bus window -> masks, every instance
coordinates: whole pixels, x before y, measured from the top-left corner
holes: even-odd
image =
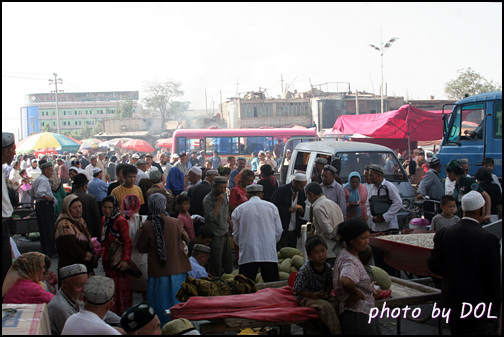
[[[188,139],[185,137],[181,137],[177,139],[177,146],[176,148],[179,153],[184,152],[189,153],[193,151],[199,151],[201,143],[200,139]]]
[[[493,113],[493,134],[495,139],[502,139],[502,102],[496,102],[495,104],[494,102]]]
[[[295,159],[294,169],[293,173],[306,173],[307,167],[308,162],[311,154],[311,152],[298,152]]]
[[[256,152],[263,150],[272,150],[273,146],[273,137],[261,137],[257,136],[255,137],[249,136],[251,137],[239,137],[243,148],[243,153],[239,154],[250,154],[255,151]]]
[[[205,137],[206,151],[206,155],[211,155],[216,150],[219,154],[234,155],[238,155],[240,146],[238,139],[238,137]]]

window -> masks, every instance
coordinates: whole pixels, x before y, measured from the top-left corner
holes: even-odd
[[[250,154],[255,151],[258,152],[262,150],[268,150],[273,151],[273,137],[240,137],[239,153],[236,154]]]
[[[495,139],[502,139],[502,102],[496,102],[495,104],[494,102],[493,113],[493,134]]]
[[[485,104],[483,103],[479,103],[477,104],[469,104],[461,106],[457,106],[453,114],[454,121],[449,132],[448,143],[457,144],[461,141],[473,141],[482,139]],[[481,136],[470,137],[471,132],[475,132]]]
[[[206,154],[211,155],[213,154],[213,151],[218,151],[219,154],[227,154],[225,155],[239,154],[239,146],[238,137],[206,137],[205,140],[206,150]]]
[[[363,172],[366,166],[370,164],[376,164],[382,166],[386,171],[384,177],[387,181],[396,182],[408,181],[408,178],[402,166],[392,152],[381,153],[381,152],[351,152],[347,153],[337,153],[331,164],[337,168],[340,177],[344,183],[348,182],[348,176],[352,171]]]

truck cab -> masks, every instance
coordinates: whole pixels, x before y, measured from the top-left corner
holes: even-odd
[[[449,161],[464,158],[468,159],[469,163],[469,175],[474,176],[476,170],[480,167],[484,158],[492,158],[495,164],[493,172],[502,180],[502,91],[479,94],[456,101],[449,117],[445,113],[443,117],[444,123],[444,133],[440,149],[437,156],[440,160],[443,167],[441,174],[442,178],[446,176],[444,168]]]
[[[336,168],[341,179],[344,185],[348,182],[348,176],[351,172],[356,171],[360,174],[362,179],[361,183],[365,183],[363,173],[366,165],[373,164],[377,164],[387,169],[384,178],[393,183],[398,188],[403,201],[403,207],[398,216],[399,229],[407,228],[407,220],[414,196],[414,192],[407,175],[395,154],[392,150],[384,146],[369,143],[328,140],[323,140],[319,141],[312,141],[299,143],[293,150],[290,162],[287,169],[285,181],[289,184],[296,173],[306,173],[309,183],[314,172],[315,159],[320,157],[326,159],[330,164]],[[309,216],[309,202],[307,201],[305,217]]]

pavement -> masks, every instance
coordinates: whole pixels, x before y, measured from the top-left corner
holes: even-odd
[[[400,334],[407,335],[434,335],[438,334],[438,324],[437,319],[430,319],[423,323],[414,322],[408,319],[401,318],[399,320],[391,318],[379,319],[380,328],[383,335],[398,335],[397,325],[400,324]],[[40,245],[40,241],[31,241],[21,235],[17,234],[13,236],[13,238],[21,254],[30,251],[41,251]],[[291,328],[291,334],[298,335],[304,334],[303,329],[299,326],[293,325]],[[58,258],[51,258],[52,263],[49,269],[57,274]],[[441,329],[443,335],[448,335],[450,334],[448,326],[446,323],[442,322]],[[133,305],[142,302],[142,298],[140,293],[135,293],[133,300]],[[104,270],[99,262],[99,267],[95,269],[96,275],[104,276]],[[423,312],[429,312],[430,308],[427,304],[426,306],[422,307]],[[327,335],[327,331],[324,331],[319,334]],[[311,334],[315,334],[313,331]]]

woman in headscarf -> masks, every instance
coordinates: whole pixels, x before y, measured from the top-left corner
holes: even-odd
[[[110,310],[121,316],[128,308],[132,306],[132,298],[130,292],[130,276],[127,272],[131,259],[132,244],[129,234],[129,226],[127,221],[120,213],[119,201],[115,196],[109,195],[102,200],[102,210],[103,212],[101,237],[102,245],[102,261],[105,275],[113,280],[115,285],[114,304]]]
[[[143,274],[139,278],[133,277],[130,278],[130,292],[136,291],[141,292],[144,301],[146,300],[147,278],[147,253],[140,253],[136,245],[138,241],[140,226],[141,228],[141,218],[139,214],[140,204],[141,202],[138,196],[134,194],[130,194],[125,196],[122,202],[121,207],[129,226],[129,235],[132,242],[132,249],[131,258]]]
[[[367,217],[366,202],[368,195],[367,189],[361,182],[361,177],[359,173],[354,171],[349,174],[347,184],[344,185],[344,189],[345,193],[347,206],[346,219],[347,220],[357,216],[367,222]]]
[[[339,316],[341,323],[342,332],[344,335],[353,334],[363,335],[380,334],[379,326],[377,320],[373,320],[371,324],[368,323],[370,310],[375,306],[374,292],[378,295],[379,291],[375,289],[371,279],[364,267],[358,256],[359,252],[365,251],[369,244],[370,229],[364,220],[356,217],[339,224],[337,232],[345,246],[337,257],[334,265],[333,280],[334,292],[340,303],[339,310]]]
[[[29,252],[21,255],[14,261],[7,274],[2,287],[2,291],[3,303],[12,303],[21,304],[28,303],[32,304],[37,303],[49,303],[54,296],[52,293],[46,291],[43,287],[43,274],[45,270],[45,255],[38,252]]]
[[[263,200],[270,201],[274,191],[278,187],[278,183],[274,176],[273,177],[274,172],[270,164],[266,164],[261,166],[260,170],[261,172],[260,176],[260,180],[258,184],[263,186]]]
[[[57,204],[54,208],[54,213],[56,217],[60,217],[59,216],[62,210],[62,202],[63,200],[67,195],[65,191],[61,180],[58,176],[58,170],[53,170],[53,174],[50,179],[49,179],[53,196],[57,199],[58,203]]]
[[[163,326],[169,319],[164,314],[164,310],[180,302],[176,299],[176,293],[180,288],[186,277],[185,273],[191,270],[189,259],[184,250],[184,246],[182,241],[188,242],[189,240],[187,233],[183,231],[179,220],[170,217],[166,211],[166,199],[161,193],[154,193],[149,198],[149,215],[146,222],[144,222],[140,231],[137,246],[140,252],[144,253],[148,253],[148,267],[147,300],[154,309],[160,320]]]
[[[82,216],[82,203],[78,196],[74,194],[70,194],[62,201],[62,211],[56,222],[55,237],[57,250],[59,255],[58,264],[58,270],[65,266],[76,264],[83,264],[87,267],[88,275],[94,275],[94,269],[97,265],[100,254],[95,252],[91,237],[88,231],[87,226]]]

